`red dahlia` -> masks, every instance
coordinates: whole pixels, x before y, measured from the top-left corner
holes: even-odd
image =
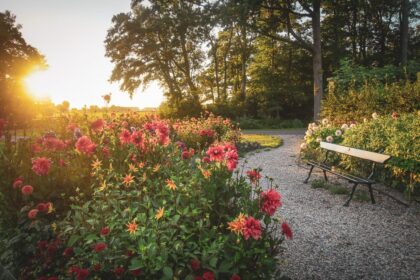
[[[103,227],[100,232],[101,235],[104,236],[108,235],[110,231],[109,227]]]
[[[33,187],[30,185],[26,185],[22,187],[21,191],[23,195],[28,196],[32,194],[33,192]]]
[[[243,235],[246,240],[250,238],[248,237],[251,237],[256,240],[260,239],[261,237],[261,225],[259,221],[254,218],[250,216],[251,217],[246,218],[244,227],[243,231]]]
[[[275,190],[271,189],[261,193],[261,197],[262,205],[261,210],[267,214],[267,215],[271,216],[276,212],[277,208],[281,206],[281,195]]]
[[[191,262],[191,269],[194,271],[196,271],[200,269],[200,265],[201,265],[200,261],[196,259],[193,259]]]
[[[104,242],[100,242],[98,243],[94,246],[94,250],[97,252],[100,252],[106,249],[107,248],[107,244],[104,243]]]
[[[291,239],[293,238],[293,234],[291,229],[289,225],[285,222],[283,222],[282,225],[281,224],[283,234],[286,236],[286,239]]]
[[[51,160],[47,158],[43,157],[39,157],[32,160],[32,169],[36,174],[40,176],[48,174],[51,166]]]

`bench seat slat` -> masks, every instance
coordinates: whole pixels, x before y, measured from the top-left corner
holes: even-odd
[[[388,155],[386,155],[368,151],[358,149],[330,143],[326,142],[321,142],[320,144],[321,148],[339,153],[348,155],[359,158],[368,160],[379,163],[384,163],[391,157]]]

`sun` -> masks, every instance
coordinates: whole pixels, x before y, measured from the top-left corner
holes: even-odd
[[[35,98],[38,99],[46,99],[52,96],[48,89],[48,83],[50,82],[48,79],[47,71],[43,70],[36,70],[30,74],[25,78],[24,79],[24,83],[29,94]]]

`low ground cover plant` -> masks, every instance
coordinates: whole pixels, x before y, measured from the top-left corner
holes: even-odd
[[[340,124],[334,123],[327,119],[323,119],[320,123],[311,123],[308,127],[304,141],[301,146],[301,157],[315,159],[323,161],[325,154],[319,147],[319,142],[324,141],[375,152],[383,153],[391,156],[391,159],[383,166],[378,166],[376,179],[387,185],[404,191],[409,196],[413,194],[418,196],[420,184],[420,143],[419,139],[420,135],[420,116],[417,112],[413,113],[398,114],[396,111],[388,115],[381,115],[374,113],[362,122],[356,122]],[[331,158],[329,163],[338,169],[342,168],[355,174],[366,176],[371,172],[369,163],[345,156],[336,155]]]
[[[263,189],[260,170],[249,170],[245,173],[238,168],[237,136],[239,131],[228,121],[213,116],[185,121],[172,122],[152,116],[129,114],[111,114],[92,119],[88,114],[66,115],[51,123],[46,131],[28,138],[16,139],[11,136],[5,123],[1,129],[7,135],[0,143],[1,186],[0,206],[2,213],[0,220],[0,262],[19,279],[241,279],[269,279],[276,272],[281,243],[287,238],[292,238],[292,231],[284,219],[275,214],[281,203],[281,195],[269,179]]]

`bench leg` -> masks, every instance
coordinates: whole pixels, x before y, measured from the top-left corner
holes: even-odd
[[[350,202],[352,199],[354,193],[358,184],[359,183],[354,183],[352,191],[350,195],[350,197],[347,201],[343,206],[344,206],[348,207]]]
[[[375,201],[373,193],[372,186],[371,184],[368,184],[369,192],[370,192],[371,200],[372,204],[375,204]]]
[[[325,181],[328,181],[328,178],[325,170],[323,170],[324,177]]]
[[[309,182],[308,181],[310,177],[313,170],[314,166],[312,165],[309,172],[308,176],[304,181],[305,184]]]

